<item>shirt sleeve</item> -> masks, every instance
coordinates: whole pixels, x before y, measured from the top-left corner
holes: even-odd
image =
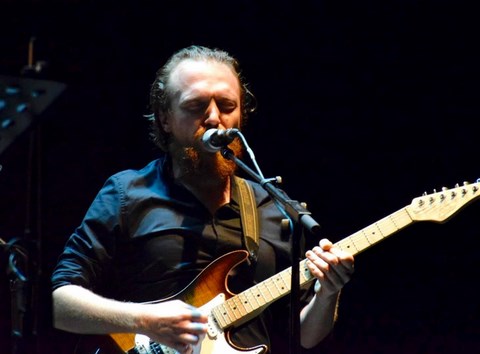
[[[121,200],[120,189],[115,187],[115,178],[109,178],[99,192],[90,206],[82,222],[69,237],[54,269],[51,277],[53,289],[69,284],[78,285],[96,291],[105,281],[103,274],[107,274],[116,251],[115,243],[116,235],[120,232]]]

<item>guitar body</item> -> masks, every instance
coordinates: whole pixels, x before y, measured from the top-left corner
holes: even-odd
[[[208,332],[198,345],[194,347],[193,354],[262,354],[267,352],[267,346],[261,345],[251,348],[241,348],[232,343],[229,336],[229,332],[222,329],[212,315],[209,310],[235,295],[227,288],[227,278],[229,273],[234,267],[247,259],[248,253],[243,250],[231,252],[217,259],[209,265],[184,289],[174,296],[164,299],[151,302],[156,303],[171,300],[178,299],[201,309],[209,315],[209,328]],[[179,352],[159,343],[153,342],[145,335],[129,334],[112,334],[104,336],[93,335],[82,337],[75,349],[75,354],[175,354]]]

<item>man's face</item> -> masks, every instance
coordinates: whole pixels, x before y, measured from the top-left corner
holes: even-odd
[[[196,137],[200,136],[209,128],[227,129],[240,126],[241,112],[240,100],[241,94],[240,84],[238,78],[227,65],[213,61],[201,61],[185,60],[173,71],[170,79],[171,109],[163,125],[165,131],[173,135],[175,139],[182,145],[189,146],[193,144]]]
[[[169,83],[169,89],[171,97],[169,112],[162,121],[163,129],[172,136],[169,149],[173,158],[183,164],[183,169],[208,174],[213,170],[223,176],[230,175],[236,169],[231,161],[227,161],[219,154],[214,154],[204,151],[201,147],[201,138],[205,131],[211,128],[226,129],[239,127],[241,118],[241,90],[238,78],[227,65],[213,61],[201,61],[185,60],[172,72]],[[240,154],[241,146],[237,140],[230,145],[236,154]]]

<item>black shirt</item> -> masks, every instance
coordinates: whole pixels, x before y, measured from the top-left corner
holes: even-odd
[[[164,299],[184,292],[192,286],[192,280],[213,261],[230,252],[245,248],[241,228],[238,193],[234,187],[230,203],[222,207],[213,215],[185,188],[174,183],[170,175],[167,158],[163,157],[150,163],[141,170],[126,170],[113,175],[106,181],[89,208],[83,220],[68,239],[52,276],[53,289],[69,284],[79,285],[107,297],[123,301],[147,302]],[[257,262],[241,262],[228,277],[228,289],[234,293],[238,293],[277,273],[291,265],[289,233],[282,231],[281,222],[285,217],[266,192],[259,184],[249,181],[254,191],[260,225],[260,241]],[[234,341],[243,346],[251,346],[261,344],[271,345],[269,337],[273,334],[288,331],[288,297],[284,297],[266,309],[262,314],[234,331]],[[220,278],[213,281],[225,281]]]

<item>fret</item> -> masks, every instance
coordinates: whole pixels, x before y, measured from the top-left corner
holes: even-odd
[[[249,292],[250,294],[249,298],[254,299],[256,304],[255,307],[255,309],[259,308],[263,306],[265,302],[265,293],[260,291],[259,287],[258,285],[254,287],[247,290],[246,292]],[[251,302],[252,306],[254,305]],[[255,289],[255,293],[254,291]]]
[[[276,285],[274,277],[271,277],[273,278],[269,278],[266,282],[265,280],[265,285],[270,293],[271,293],[273,298],[278,298],[280,294],[280,293]]]
[[[227,326],[234,322],[234,321],[230,315],[229,311],[228,310],[225,306],[226,302],[215,307],[215,310],[219,309],[218,310],[218,312],[221,316],[224,321],[222,321],[226,324],[224,325]]]
[[[235,309],[236,307],[232,299],[229,299],[223,303],[223,306],[225,310],[227,315],[230,319],[232,323],[241,318],[241,316],[237,316]]]
[[[353,242],[353,236],[349,237],[340,241],[336,244],[336,246],[343,250],[348,251],[353,253],[351,250],[352,248],[356,250],[357,250]]]
[[[285,290],[285,286],[282,287],[281,283],[279,287],[279,283],[284,280],[283,279],[281,276],[281,274],[277,274],[273,279],[273,283],[278,291],[279,295],[280,295],[284,294]]]
[[[400,229],[396,226],[396,221],[394,217],[389,217],[381,220],[376,223],[378,229],[382,236],[382,239],[384,234],[390,234]]]
[[[243,304],[240,300],[238,296],[235,296],[230,299],[226,301],[229,302],[234,312],[235,313],[239,312],[239,316],[236,317],[238,318],[243,317],[248,312]]]
[[[264,297],[267,301],[264,302],[270,302],[276,299],[278,297],[274,295],[267,284],[267,281],[264,281],[259,284],[259,285],[265,289],[267,290],[261,292]]]
[[[413,222],[413,221],[407,210],[407,209],[404,208],[394,214],[392,214],[392,218],[394,218],[394,222],[396,227],[396,230],[399,230]]]
[[[280,277],[284,284],[284,291],[282,291],[282,294],[284,294],[290,291],[291,287],[291,278],[292,280],[291,272],[291,268],[289,268],[279,273]]]
[[[339,247],[340,249],[349,251],[354,255],[366,249],[384,239],[388,236],[398,231],[412,222],[412,220],[405,207],[404,208],[390,215],[342,240],[336,243],[335,246]]]
[[[238,298],[241,302],[247,313],[250,312],[254,311],[256,309],[252,303],[252,299],[253,300],[249,295],[248,297],[247,291],[245,291],[237,295]]]
[[[268,285],[268,289],[271,291],[275,298],[276,298],[280,297],[281,293],[276,283],[276,279],[277,275],[273,276],[275,277],[270,278],[270,279],[266,284]]]
[[[217,306],[213,308],[211,312],[215,320],[221,328],[226,328],[229,323],[226,318],[223,314],[222,309]]]
[[[255,297],[260,306],[264,306],[265,304],[270,302],[276,298],[272,292],[271,293],[270,288],[267,284],[269,280],[265,281],[264,281],[260,283],[255,287],[258,288],[260,296]]]
[[[211,314],[212,314],[214,319],[218,325],[219,327],[224,329],[229,327],[230,326],[232,322],[230,320],[226,315],[223,308],[222,304],[218,305],[212,309]]]
[[[366,229],[362,230],[362,232],[364,235],[365,239],[368,243],[368,245],[371,245],[379,241],[384,238],[383,232],[381,231],[380,222],[374,224],[375,228],[375,230],[369,231],[367,234]],[[374,229],[374,227],[371,227],[371,229]]]

